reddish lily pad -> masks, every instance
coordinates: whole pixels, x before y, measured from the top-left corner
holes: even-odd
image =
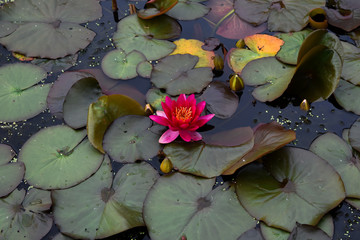
[[[166,13],[167,15],[179,20],[194,20],[198,18],[200,18],[206,15],[210,10],[210,8],[200,3],[204,1],[205,0],[178,0],[178,3],[171,9]]]
[[[55,221],[61,232],[76,239],[95,239],[104,238],[135,227],[144,225],[142,213],[143,202],[148,191],[158,177],[157,173],[148,163],[128,164],[120,169],[113,179],[113,175],[111,167],[110,161],[107,157],[98,171],[87,180],[72,188],[53,191],[52,196],[54,203],[53,209]]]
[[[149,231],[151,239],[163,240],[174,239],[219,239],[226,240],[235,239],[244,232],[256,225],[256,221],[248,215],[236,198],[235,190],[233,185],[226,183],[213,189],[214,179],[205,179],[179,173],[160,177],[149,192],[144,203],[144,219]],[[230,224],[218,224],[221,222],[225,222]]]
[[[229,175],[234,174],[236,170],[245,165],[256,160],[265,155],[282,147],[287,144],[296,139],[296,135],[294,131],[285,129],[282,126],[275,122],[264,124],[259,124],[254,130],[254,145],[252,149],[244,156],[237,162],[223,173],[225,175]]]
[[[195,175],[209,178],[221,175],[226,170],[233,165],[247,153],[252,149],[254,142],[253,138],[251,135],[250,138],[245,138],[241,144],[229,147],[229,146],[214,145],[196,142],[190,143],[172,143],[165,146],[163,150],[167,157],[172,163],[175,168],[182,172],[190,173]]]
[[[254,134],[253,130],[249,127],[239,127],[241,128],[237,128],[212,134],[208,134],[204,135],[203,141],[207,144],[221,146],[225,146],[232,147],[240,145],[248,141],[253,138],[253,134]]]
[[[152,127],[152,121],[148,117],[144,116],[128,115],[130,116],[124,116],[117,119],[113,122],[106,132],[103,142],[103,147],[106,153],[115,161],[123,163],[130,163],[139,160],[147,160],[155,156],[161,148],[161,146],[158,141],[160,135],[157,126]]]
[[[87,122],[87,133],[90,141],[96,149],[103,153],[104,151],[102,145],[103,139],[105,132],[112,122],[119,117],[127,115],[145,115],[145,112],[140,104],[131,98],[124,95],[115,94],[113,95],[101,96],[97,102],[92,103],[89,107]]]
[[[136,50],[144,54],[147,60],[156,60],[166,56],[175,49],[176,45],[169,41],[163,40],[166,39],[177,38],[181,32],[181,26],[173,19],[164,15],[148,20],[143,20],[137,17],[137,15],[131,15],[124,18],[118,23],[117,30],[114,34],[113,39],[117,48],[123,49],[126,53],[130,53],[131,51]]]
[[[18,25],[15,31],[8,35],[0,38],[0,43],[6,46],[9,51],[13,51],[21,53],[29,57],[36,57],[56,59],[67,55],[76,53],[79,50],[84,48],[91,42],[95,35],[95,33],[84,27],[79,24],[100,18],[102,14],[101,7],[98,0],[81,0],[73,1],[67,0],[60,2],[53,0],[32,2],[25,0],[18,0],[1,8],[0,21],[5,21]]]
[[[163,14],[167,12],[175,6],[178,2],[178,0],[155,0],[153,1],[152,1],[146,5],[144,6],[147,7],[147,8],[139,10],[137,13],[138,17],[142,18],[143,19],[150,19]]]
[[[7,195],[11,192],[18,186],[22,179],[24,175],[25,169],[24,164],[21,162],[13,162],[9,163],[15,155],[15,153],[11,147],[7,145],[3,144],[0,144],[0,177],[1,181],[0,192],[0,197],[6,196]]]
[[[342,106],[345,110],[353,112],[358,115],[360,115],[360,87],[349,82],[342,80],[340,80],[338,85],[334,93],[334,95],[338,104]]]
[[[329,24],[342,29],[349,32],[355,29],[359,26],[360,26],[360,6],[358,1],[350,0],[340,0],[342,1],[338,1],[338,3],[336,7],[335,8],[331,8],[325,7],[325,9],[327,16]]]
[[[35,187],[45,189],[59,189],[71,187],[83,181],[94,173],[100,166],[103,160],[103,155],[93,148],[89,141],[86,138],[86,130],[77,131],[65,125],[59,125],[45,128],[30,137],[23,146],[19,154],[19,160],[25,164],[26,169],[25,178],[29,184]]]
[[[37,115],[46,109],[46,98],[51,86],[50,84],[38,84],[38,82],[45,78],[47,75],[45,71],[41,68],[30,64],[17,63],[13,64],[10,64],[0,67],[0,77],[1,75],[0,83],[2,87],[0,89],[0,121],[10,122],[24,120],[28,119]]]
[[[239,103],[239,97],[235,93],[231,91],[227,84],[217,81],[211,83],[200,97],[201,100],[206,102],[206,106],[207,110],[216,115],[216,117],[224,119],[231,117],[236,111]]]
[[[63,106],[64,118],[65,123],[74,129],[78,129],[86,126],[87,122],[88,109],[90,104],[96,101],[99,97],[103,95],[100,87],[96,79],[92,77],[88,77],[90,78],[85,78],[81,79],[74,84],[70,89],[65,98]]]
[[[335,134],[331,133],[326,133],[315,139],[311,145],[310,150],[328,162],[338,172],[341,177],[345,187],[347,197],[360,198],[360,191],[358,187],[354,182],[360,182],[360,161],[357,156],[352,154],[352,150],[351,145]],[[351,135],[349,133],[349,139],[351,139]]]
[[[212,81],[213,74],[210,67],[204,67],[194,68],[197,63],[199,59],[197,56],[193,56],[189,54],[178,54],[174,55],[168,56],[159,61],[155,66],[152,72],[151,77],[151,82],[154,83],[156,87],[166,89],[166,92],[171,95],[188,94],[200,92]]]
[[[260,164],[252,164],[241,170],[237,178],[236,189],[238,197],[241,203],[250,214],[256,218],[265,222],[267,225],[285,230],[290,232],[295,226],[297,221],[305,224],[316,225],[326,213],[338,205],[345,197],[345,191],[341,178],[335,170],[322,159],[313,153],[299,148],[286,147],[263,157],[264,167]]]
[[[24,189],[19,190],[15,189],[10,195],[4,198],[0,199],[0,239],[26,239],[33,240],[42,239],[51,229],[53,221],[51,217],[43,212],[50,209],[51,203],[50,192],[32,188],[26,195]]]

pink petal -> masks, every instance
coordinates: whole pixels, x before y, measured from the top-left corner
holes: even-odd
[[[180,94],[180,95],[177,100],[177,106],[185,106],[186,104],[186,100],[187,102],[185,94]]]
[[[172,102],[173,102],[169,96],[166,96],[165,98],[165,102],[164,105],[165,103],[168,107],[169,108],[171,109],[172,107]]]
[[[169,120],[173,119],[172,118],[171,115],[172,117],[172,111],[170,106],[169,108],[169,105],[163,102],[162,103],[162,107],[164,111],[164,112]]]
[[[156,115],[162,117],[167,118],[167,117],[164,111],[156,111]]]
[[[159,143],[164,144],[170,143],[171,142],[175,140],[179,135],[179,131],[173,131],[169,129],[160,137],[159,142]]]
[[[151,115],[148,117],[155,122],[161,125],[168,126],[170,124],[167,118],[161,116]]]
[[[190,131],[191,138],[193,141],[197,141],[202,140],[202,138],[201,134],[195,131],[191,132]]]
[[[187,99],[188,107],[189,107],[195,104],[196,105],[195,95],[194,94],[190,94],[192,95],[189,95]]]
[[[193,122],[192,125],[195,125],[200,127],[202,126],[209,121],[216,115],[214,114],[210,114],[208,115],[202,116],[197,119],[196,122]]]
[[[203,101],[199,103],[196,105],[196,112],[195,116],[199,116],[201,114],[205,107],[206,103],[207,102]]]
[[[180,136],[184,141],[189,142],[191,141],[191,135],[189,131],[185,130],[181,130],[179,131],[180,135]]]

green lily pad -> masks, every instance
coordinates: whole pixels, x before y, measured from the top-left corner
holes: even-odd
[[[348,141],[352,147],[353,148],[359,152],[360,152],[360,118],[354,122],[348,132]]]
[[[226,240],[235,239],[244,232],[256,225],[256,221],[248,215],[236,198],[234,186],[227,183],[212,190],[214,183],[214,179],[205,179],[179,173],[165,176],[158,179],[148,194],[144,204],[144,219],[149,231],[151,239],[163,240],[184,238],[189,239],[219,239]],[[218,224],[224,222],[229,224]]]
[[[103,238],[113,235],[131,228],[144,225],[142,213],[143,202],[148,191],[158,177],[157,172],[147,163],[128,164],[121,168],[115,176],[113,181],[113,175],[109,158],[105,158],[104,162],[100,168],[92,177],[72,188],[61,190],[56,190],[52,192],[52,196],[54,203],[53,209],[55,221],[62,233],[77,239],[94,239]]]
[[[279,97],[284,93],[291,81],[291,80],[295,73],[296,67],[289,65],[283,63],[279,61],[274,57],[267,57],[254,60],[247,64],[241,73],[241,77],[246,85],[255,86],[259,86],[251,93],[255,98],[261,102],[272,101]]]
[[[141,62],[137,65],[136,70],[139,75],[144,78],[150,78],[151,76],[151,74],[153,67],[151,63],[145,60]]]
[[[237,94],[230,90],[229,85],[219,81],[211,83],[206,89],[200,97],[201,101],[205,101],[207,110],[214,114],[217,118],[225,119],[231,117],[236,111],[238,107],[239,102],[239,98]]]
[[[284,33],[276,35],[276,36],[284,41],[284,43],[281,47],[280,51],[276,54],[276,58],[280,61],[284,63],[293,65],[297,65],[298,54],[301,46],[306,37],[311,33],[311,30],[307,29],[304,30],[299,32]]]
[[[135,50],[132,51],[127,54],[122,49],[118,49],[109,52],[105,55],[102,61],[101,65],[102,69],[106,75],[112,78],[116,79],[120,79],[127,80],[135,77],[139,75],[136,70],[138,64],[144,61],[146,61],[146,57],[142,53]]]
[[[174,168],[179,169],[179,171],[209,178],[221,175],[227,169],[238,161],[248,152],[252,149],[254,142],[252,136],[251,138],[236,146],[226,146],[214,145],[196,142],[190,143],[174,143],[168,144],[164,147],[163,151],[173,164]]]
[[[296,139],[296,135],[294,131],[285,129],[281,125],[276,122],[273,122],[265,124],[260,124],[254,128],[254,144],[253,148],[238,161],[232,166],[227,169],[223,174],[226,175],[230,175],[234,174],[236,170],[243,166],[252,162],[267,154],[280,148],[287,144]]]
[[[261,232],[265,239],[268,240],[288,240],[290,235],[290,233],[286,231],[276,228],[270,227],[265,224],[261,221],[260,226]],[[320,229],[326,233],[327,235],[332,237],[334,233],[334,226],[333,219],[330,214],[326,214],[317,225],[317,229]],[[308,238],[303,238],[306,239],[319,239],[315,237],[317,236],[311,236]],[[294,232],[297,227],[295,227],[292,232]],[[301,240],[303,239],[298,239]]]
[[[67,126],[59,125],[42,129],[27,140],[23,146],[19,154],[19,160],[24,163],[26,168],[25,177],[29,184],[35,187],[45,189],[50,189],[69,188],[81,182],[93,174],[99,167],[103,159],[103,155],[93,148],[86,138],[86,130],[77,131]]]
[[[331,239],[325,232],[318,228],[313,226],[302,224],[297,223],[296,226],[291,233],[289,237],[289,239],[296,240],[310,239],[325,240],[331,240]]]
[[[102,145],[103,139],[105,132],[112,122],[119,117],[127,115],[145,115],[145,111],[140,104],[131,98],[124,95],[114,94],[113,95],[101,96],[97,102],[92,103],[89,107],[87,122],[87,132],[89,140],[93,145],[97,149],[101,152],[104,153]]]
[[[327,99],[335,90],[339,82],[342,69],[342,60],[338,52],[323,45],[319,45],[314,47],[303,56],[297,67],[296,72],[289,86],[290,92],[310,102]]]
[[[340,80],[338,85],[334,93],[334,95],[338,104],[342,106],[345,110],[353,112],[358,115],[360,115],[360,87],[349,82],[342,80]]]
[[[147,6],[144,6],[149,8],[142,9],[138,11],[137,12],[138,17],[142,18],[143,19],[151,19],[155,17],[163,14],[167,12],[175,6],[178,2],[178,0],[155,0],[145,5]]]
[[[320,136],[314,140],[310,147],[310,150],[328,162],[338,172],[341,177],[345,187],[347,197],[351,197],[360,198],[360,191],[358,187],[354,182],[360,182],[360,160],[355,156],[353,156],[351,146],[341,138],[335,134],[331,133],[327,133]]]
[[[50,74],[55,73],[63,72],[77,64],[78,54],[74,54],[72,55],[66,56],[62,58],[54,59],[48,59],[36,58],[30,62],[33,64],[43,68],[44,69]]]
[[[162,107],[161,102],[165,102],[166,95],[167,96],[171,97],[169,95],[159,89],[155,88],[151,88],[153,89],[149,89],[146,95],[146,102],[147,102],[156,110],[158,110],[163,111]]]
[[[1,181],[0,192],[0,197],[2,197],[7,195],[11,192],[18,186],[22,179],[24,175],[25,169],[24,164],[21,162],[17,162],[9,163],[15,155],[15,153],[11,147],[7,145],[3,144],[0,144],[0,177]]]
[[[358,73],[357,72],[360,67],[360,49],[357,47],[349,43],[345,42],[341,42],[344,49],[344,53],[343,58],[344,62],[343,63],[343,69],[341,75],[342,79],[352,83],[352,84],[356,85],[360,85],[360,77]]]
[[[360,199],[352,198],[347,198],[346,201],[347,202],[353,206],[354,207],[358,209],[360,209]]]
[[[325,5],[325,0],[302,0],[304,1],[290,0],[277,1],[267,0],[252,1],[248,0],[235,0],[234,4],[235,12],[238,16],[246,21],[255,25],[259,25],[267,21],[268,23],[268,28],[270,31],[291,32],[299,31],[303,29],[308,23],[308,14],[312,9],[320,7]]]
[[[91,78],[95,77],[92,74],[84,72],[74,71],[67,71],[58,76],[57,80],[55,81],[53,85],[52,85],[47,97],[47,104],[49,109],[52,114],[58,118],[63,118],[63,106],[65,99],[66,96],[70,89],[74,84],[75,83],[81,79],[86,78]]]
[[[0,82],[1,86],[0,93],[0,121],[10,122],[24,120],[33,117],[37,115],[46,109],[46,98],[51,86],[50,84],[36,84],[46,77],[46,72],[39,67],[29,64],[17,63],[15,64],[10,64],[0,67],[0,75],[1,77]]]
[[[68,237],[60,233],[59,233],[53,237],[52,240],[73,240],[73,238]]]
[[[156,87],[160,88],[164,88],[168,94],[175,96],[175,95],[197,93],[202,91],[212,80],[213,75],[212,71],[210,67],[204,67],[194,68],[199,59],[199,57],[188,54],[178,54],[174,55],[168,56],[159,61],[155,66],[152,72],[151,77],[151,81]]]
[[[176,45],[169,41],[162,39],[169,39],[178,37],[181,32],[181,26],[173,19],[164,15],[146,21],[138,18],[137,15],[131,15],[124,18],[118,23],[117,30],[114,34],[113,40],[117,48],[120,48],[129,53],[134,50],[136,50],[144,54],[147,60],[156,60],[166,56],[172,52],[175,49]]]
[[[12,33],[16,30],[18,26],[17,24],[5,21],[1,21],[0,19],[0,38],[7,36]]]
[[[70,89],[65,98],[63,106],[64,120],[66,124],[75,129],[81,128],[86,126],[87,122],[88,109],[90,104],[96,101],[99,97],[103,95],[99,84],[96,79],[91,77],[81,79],[74,84]]]
[[[179,0],[177,4],[165,14],[169,16],[179,20],[194,20],[202,17],[206,15],[210,10],[210,8],[200,3],[205,1],[203,0]]]
[[[53,221],[51,217],[42,212],[50,209],[51,203],[50,193],[51,192],[37,189],[30,189],[26,196],[24,188],[20,190],[15,189],[10,195],[4,198],[0,199],[0,239],[23,239],[36,240],[41,239],[50,231]]]
[[[250,214],[256,218],[265,222],[267,225],[285,230],[290,232],[295,226],[297,221],[305,224],[316,225],[325,214],[339,204],[345,197],[345,190],[339,174],[321,158],[309,151],[298,148],[289,147],[285,147],[263,157],[264,166],[260,164],[252,164],[241,170],[237,178],[236,189],[238,197],[241,203]]]
[[[103,147],[106,153],[114,160],[118,162],[125,163],[135,162],[137,160],[147,160],[155,156],[161,148],[161,146],[157,140],[161,137],[156,131],[152,130],[152,122],[149,117],[143,116],[130,115],[128,116],[120,117],[113,122],[106,132],[103,142]]]
[[[97,0],[80,0],[76,1],[66,0],[59,2],[57,0],[39,1],[16,0],[12,4],[6,5],[0,9],[0,21],[3,21],[18,25],[15,31],[8,35],[0,38],[0,43],[6,46],[9,51],[13,51],[21,53],[29,57],[36,57],[56,59],[67,55],[76,53],[79,50],[84,48],[91,42],[95,35],[95,33],[84,27],[78,24],[100,18],[102,14],[101,6]]]

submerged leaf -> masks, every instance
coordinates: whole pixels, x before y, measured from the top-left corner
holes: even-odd
[[[143,19],[151,19],[155,17],[163,14],[167,12],[175,6],[178,2],[178,0],[155,0],[146,4],[148,5],[144,6],[149,8],[142,9],[138,11],[137,12],[138,17],[142,18]]]
[[[207,14],[210,10],[210,8],[200,3],[201,2],[206,1],[204,0],[178,0],[178,3],[171,9],[166,13],[167,15],[179,20],[194,20],[198,18],[200,18]]]

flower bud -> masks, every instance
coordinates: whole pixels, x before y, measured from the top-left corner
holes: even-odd
[[[147,116],[151,115],[155,112],[154,111],[150,104],[146,104],[144,110]]]
[[[224,67],[224,61],[222,57],[220,55],[216,54],[214,58],[214,62],[215,70],[220,71],[222,71]]]
[[[300,109],[305,111],[309,111],[310,107],[310,106],[307,100],[305,98],[301,103],[300,105]]]
[[[245,47],[245,43],[243,39],[241,39],[236,42],[236,47],[239,48],[244,48]]]
[[[234,91],[239,91],[244,89],[244,85],[243,81],[239,76],[238,74],[235,74],[231,76],[230,81],[230,89]]]
[[[171,162],[168,158],[165,158],[162,162],[160,166],[160,170],[164,173],[168,173],[171,172],[171,171],[173,167],[172,163]]]

